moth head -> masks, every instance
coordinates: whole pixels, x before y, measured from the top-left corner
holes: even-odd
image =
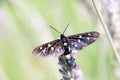
[[[60,36],[60,40],[64,43],[68,42],[67,41],[67,36],[66,38],[63,34],[61,35]]]

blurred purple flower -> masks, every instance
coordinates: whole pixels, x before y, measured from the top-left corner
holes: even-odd
[[[59,71],[62,75],[63,78],[60,80],[82,80],[82,73],[80,69],[79,68],[79,64],[78,66],[75,62],[75,57],[74,59],[73,55],[69,54],[67,55],[62,55],[58,57],[59,63],[57,63],[61,66],[61,70],[60,68]]]

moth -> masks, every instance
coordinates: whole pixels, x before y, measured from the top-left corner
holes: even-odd
[[[64,34],[64,33],[66,30],[69,24],[68,24],[62,34],[60,32],[53,27],[51,25],[50,27],[57,31],[59,33],[60,33],[60,38],[44,44],[37,47],[33,50],[33,54],[40,57],[53,56],[67,55],[71,53],[73,51],[81,50],[82,48],[88,45],[89,45],[95,41],[97,41],[95,40],[99,37],[99,33],[95,31],[82,33],[74,35],[71,35],[66,37]]]

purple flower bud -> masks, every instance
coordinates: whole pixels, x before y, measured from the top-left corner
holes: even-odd
[[[82,80],[82,73],[80,69],[79,68],[79,64],[78,66],[75,62],[75,58],[71,55],[69,54],[67,55],[63,55],[59,56],[58,61],[59,59],[59,63],[58,64],[63,68],[59,69],[59,71],[62,75],[63,79],[62,77],[62,80]]]

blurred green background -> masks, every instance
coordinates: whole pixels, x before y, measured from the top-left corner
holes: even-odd
[[[114,67],[116,63],[113,54],[113,52],[109,46],[109,44],[102,32],[101,34],[102,26],[99,30],[98,25],[98,21],[96,17],[93,12],[92,14],[92,8],[87,9],[85,4],[82,1],[78,0],[0,0],[0,80],[60,80],[62,76],[60,74],[58,70],[60,68],[58,64],[58,60],[57,57],[40,58],[33,55],[32,52],[35,47],[42,44],[55,39],[59,37],[59,34],[48,26],[48,24],[52,26],[61,32],[63,31],[68,23],[70,23],[70,27],[66,30],[65,35],[69,35],[81,33],[83,32],[96,31],[100,32],[101,35],[97,41],[80,51],[76,55],[76,62],[79,64],[82,71],[84,80],[115,80]]]

